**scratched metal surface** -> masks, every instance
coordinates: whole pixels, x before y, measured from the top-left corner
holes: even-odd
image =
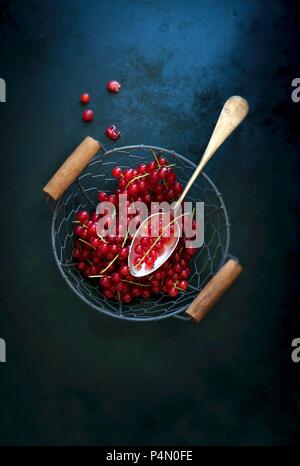
[[[299,369],[290,360],[290,342],[300,331],[295,302],[288,294],[296,288],[299,257],[296,209],[298,201],[297,120],[300,108],[290,100],[290,82],[299,74],[297,49],[299,17],[293,2],[273,1],[272,8],[260,1],[120,1],[27,1],[2,1],[0,12],[0,75],[7,81],[7,103],[0,105],[2,242],[0,337],[7,340],[7,363],[0,365],[0,444],[241,444],[294,444],[299,438]],[[105,140],[107,148],[114,147],[102,134],[107,125],[114,122],[123,131],[122,146],[141,143],[171,148],[197,162],[223,103],[231,94],[241,94],[249,100],[251,113],[243,125],[222,148],[206,170],[223,194],[232,225],[231,252],[240,258],[245,270],[240,279],[199,327],[172,319],[146,324],[118,321],[89,310],[63,282],[56,267],[51,248],[50,233],[51,219],[41,194],[43,183],[86,134]],[[92,93],[96,120],[88,126],[81,121],[78,97],[83,90]],[[103,83],[112,78],[120,80],[123,86],[119,95],[111,96],[106,91]]]

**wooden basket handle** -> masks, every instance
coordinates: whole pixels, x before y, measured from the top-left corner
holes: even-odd
[[[205,316],[223,294],[237,278],[241,274],[242,268],[238,262],[233,259],[229,259],[225,264],[209,282],[194,300],[185,312],[197,322],[203,319]]]
[[[56,201],[60,198],[60,196],[64,193],[80,174],[88,164],[96,153],[100,150],[101,144],[94,139],[88,136],[80,144],[65,161],[56,172],[47,184],[44,186],[43,191]]]

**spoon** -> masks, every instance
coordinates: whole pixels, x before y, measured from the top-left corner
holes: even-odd
[[[174,207],[174,219],[172,223],[174,224],[174,236],[168,240],[168,244],[162,253],[155,261],[152,267],[146,266],[145,263],[134,265],[134,261],[136,256],[134,247],[140,242],[140,238],[145,235],[141,234],[149,224],[149,219],[153,222],[167,213],[159,212],[148,216],[142,223],[136,232],[134,236],[130,247],[128,259],[128,264],[131,274],[136,277],[141,277],[146,276],[152,273],[157,269],[170,257],[177,245],[180,237],[180,227],[176,219],[176,213],[185,197],[196,179],[202,171],[205,166],[222,144],[243,120],[247,114],[249,109],[247,101],[243,98],[239,96],[232,96],[225,102],[207,147],[199,163],[181,195]]]

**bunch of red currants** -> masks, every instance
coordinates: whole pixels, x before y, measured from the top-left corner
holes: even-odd
[[[129,232],[122,229],[123,222],[119,222],[119,195],[127,194],[127,225],[134,216],[138,227],[139,223],[138,215],[130,213],[130,204],[137,201],[143,201],[149,209],[152,202],[175,201],[183,191],[182,184],[178,181],[172,165],[162,156],[155,156],[155,161],[140,164],[136,169],[132,168],[123,170],[115,165],[111,173],[118,181],[118,185],[113,194],[98,192],[98,202],[108,201],[114,204],[116,208],[116,218],[113,219],[106,214],[105,230],[98,232],[97,223],[105,214],[98,215],[95,210],[90,214],[85,211],[79,211],[76,217],[74,231],[75,235],[73,256],[76,260],[76,268],[92,280],[98,280],[103,295],[108,299],[117,300],[124,303],[130,303],[135,297],[148,298],[155,293],[165,293],[172,297],[176,297],[180,292],[184,292],[188,286],[188,279],[191,273],[189,262],[196,251],[195,247],[186,249],[184,231],[174,252],[163,265],[151,274],[144,277],[136,277],[131,274],[128,265],[128,257],[132,236]],[[162,237],[161,223],[157,232],[152,232],[150,236],[142,236],[139,243],[135,244],[136,266],[140,267],[143,262],[148,267],[152,267],[169,239]],[[116,223],[116,235],[106,234],[109,225],[114,219]],[[198,226],[193,219],[193,229]],[[173,230],[171,223],[170,227],[171,235]]]

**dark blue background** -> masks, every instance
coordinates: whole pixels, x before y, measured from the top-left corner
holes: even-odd
[[[291,101],[291,80],[299,75],[299,15],[294,2],[246,0],[242,1],[146,1],[48,1],[0,1],[0,76],[7,82],[7,103],[0,105],[1,202],[1,291],[0,337],[7,340],[7,364],[0,364],[0,444],[7,444],[272,444],[291,444],[299,442],[299,367],[290,360],[291,340],[300,335],[297,299],[299,256],[296,209],[299,202],[298,124],[300,105]],[[241,94],[249,100],[251,113],[206,169],[224,196],[232,226],[231,252],[239,257],[244,267],[244,274],[200,326],[171,319],[147,324],[124,322],[108,318],[86,308],[63,282],[55,265],[50,242],[50,216],[40,189],[57,167],[86,134],[96,137],[113,147],[103,134],[107,124],[114,123],[123,131],[122,145],[143,143],[172,148],[195,161],[199,160],[223,102],[232,94]],[[95,119],[89,126],[82,122],[79,96],[84,90],[92,94]],[[104,87],[108,79],[117,79],[124,85],[119,95],[109,95]]]

